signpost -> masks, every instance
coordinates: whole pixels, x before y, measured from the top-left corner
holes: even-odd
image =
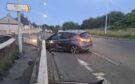
[[[21,21],[20,12],[29,12],[30,10],[30,6],[29,5],[25,5],[19,4],[19,2],[21,1],[18,0],[18,2],[18,4],[8,3],[7,6],[7,10],[9,11],[13,11],[17,12],[18,20],[18,40],[19,48],[19,52],[22,53],[22,34],[21,25]]]
[[[8,11],[12,11],[21,12],[29,12],[30,10],[30,6],[29,5],[25,5],[17,4],[16,4],[11,3],[7,4],[7,7]]]

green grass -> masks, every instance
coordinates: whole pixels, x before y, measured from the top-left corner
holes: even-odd
[[[105,36],[104,30],[105,29],[88,29],[85,31],[87,31],[92,34],[95,35],[104,36],[112,37],[121,38],[134,39],[135,39],[135,28],[129,28],[125,29],[113,30],[107,30],[107,34]]]
[[[15,48],[17,49],[12,52],[6,52],[9,53],[8,56],[5,57],[0,63],[0,73],[1,73],[6,69],[8,65],[12,64],[13,60],[14,60],[18,53],[18,48]]]

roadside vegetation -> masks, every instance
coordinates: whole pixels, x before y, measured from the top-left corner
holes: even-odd
[[[115,37],[120,38],[124,38],[135,39],[135,10],[133,10],[129,13],[125,14],[119,11],[113,11],[108,14],[108,26],[107,33],[106,35],[104,31],[105,21],[105,15],[99,17],[93,18],[91,18],[84,20],[80,26],[76,25],[77,26],[73,28],[76,29],[82,29],[86,30],[92,34],[95,35],[104,36]],[[65,24],[66,24],[69,25],[67,23],[68,22],[64,23],[63,27],[63,29]],[[75,25],[76,24],[78,23],[74,23],[74,27]],[[68,28],[69,29],[72,27]],[[72,23],[73,25],[73,22]]]
[[[95,24],[98,24],[99,22],[98,21],[100,21],[100,20],[97,21],[91,21],[91,19],[88,22],[86,21],[84,21],[82,26],[85,26],[83,28],[86,27],[86,30],[92,34],[94,34],[94,35],[100,35],[101,36],[117,37],[117,38],[129,38],[129,39],[135,39],[135,10],[133,10],[133,11],[127,14],[124,14],[120,12],[112,12],[110,14],[108,14],[108,17],[110,16],[111,19],[108,18],[108,30],[107,30],[107,34],[105,35],[103,27],[102,27],[103,25],[102,24],[96,25]],[[95,24],[93,24],[93,25],[95,25],[95,26],[92,26],[92,24],[90,24],[89,25],[85,23],[90,23],[93,22],[94,23],[95,22]],[[104,16],[102,16],[102,19]],[[87,27],[90,27],[90,28],[87,28]],[[97,27],[97,28],[94,28],[94,27]],[[101,26],[102,28],[100,28]],[[117,17],[120,16],[120,17]],[[101,17],[100,18],[101,18]],[[99,19],[99,18],[98,18]],[[96,19],[95,20],[96,20]],[[90,27],[91,26],[91,27]]]
[[[107,14],[108,16],[107,26],[107,30],[108,30],[106,35],[104,34],[104,30],[103,28],[105,27],[105,23],[106,15],[99,16],[92,18],[94,17],[90,17],[87,19],[83,20],[81,24],[75,23],[77,22],[70,21],[64,22],[63,25],[50,25],[46,24],[38,25],[35,23],[32,24],[37,27],[41,27],[44,32],[45,29],[49,29],[54,31],[52,32],[57,32],[57,31],[62,29],[63,30],[74,29],[78,29],[87,30],[92,34],[96,35],[109,36],[113,37],[126,38],[130,38],[135,39],[135,10],[130,11],[132,12],[126,13],[126,14],[120,11],[113,11]]]
[[[16,59],[18,52],[18,47],[14,46],[14,48],[6,48],[0,51],[2,52],[4,57],[2,59],[1,57],[0,64],[0,74],[1,76],[3,72],[9,68],[12,64],[14,60],[15,59]],[[7,54],[5,50],[8,50],[8,52]]]
[[[112,30],[108,29],[110,30],[107,30],[107,34],[105,35],[104,29],[86,29],[86,31],[87,31],[93,35],[104,36],[110,37],[121,38],[134,39],[135,39],[135,28],[129,28],[125,29]]]

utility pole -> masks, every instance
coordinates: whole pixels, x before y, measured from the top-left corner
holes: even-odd
[[[105,34],[107,34],[107,30],[108,24],[108,14],[106,14],[105,25]]]
[[[22,36],[21,23],[21,14],[18,10],[17,14],[18,18],[18,39],[19,49],[19,53],[22,53]],[[17,0],[17,3],[20,4],[21,0]]]
[[[106,12],[105,25],[105,34],[107,34],[108,22],[108,12],[109,7],[108,3],[109,5],[108,0],[106,0]]]

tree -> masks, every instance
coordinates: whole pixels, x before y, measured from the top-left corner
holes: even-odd
[[[91,18],[84,20],[81,26],[82,29],[97,28],[101,28],[105,26],[105,15],[95,18]],[[114,12],[110,12],[108,15],[108,26],[111,26],[116,22],[120,20],[124,17],[124,14],[122,12],[116,11],[112,11]]]
[[[47,29],[49,26],[47,24],[43,24],[42,27],[43,29]]]
[[[56,29],[60,29],[61,27],[58,25],[55,26]]]
[[[27,16],[26,18],[22,12],[20,16],[21,20],[21,23],[24,25],[29,25],[29,23],[32,23],[28,20]],[[16,20],[18,19],[17,17]]]
[[[124,17],[122,17],[124,18],[119,21],[115,23],[114,24],[112,28],[114,29],[125,28],[135,28],[135,12],[132,12],[128,14]]]
[[[134,10],[131,11],[134,12],[135,12],[135,8]]]
[[[124,13],[117,11],[119,12],[114,11],[108,14],[108,25],[111,26],[116,22],[120,20],[125,16]]]
[[[79,25],[78,24],[71,21],[69,22],[65,22],[63,25],[63,29],[75,29],[79,28]]]
[[[83,22],[81,26],[82,30],[83,29],[96,28],[103,27],[105,23],[105,16],[101,16],[103,17],[91,18],[83,21]]]
[[[49,29],[53,30],[55,28],[54,25],[50,25],[52,26],[48,26],[48,30]]]
[[[34,21],[32,24],[36,29],[38,26]]]

